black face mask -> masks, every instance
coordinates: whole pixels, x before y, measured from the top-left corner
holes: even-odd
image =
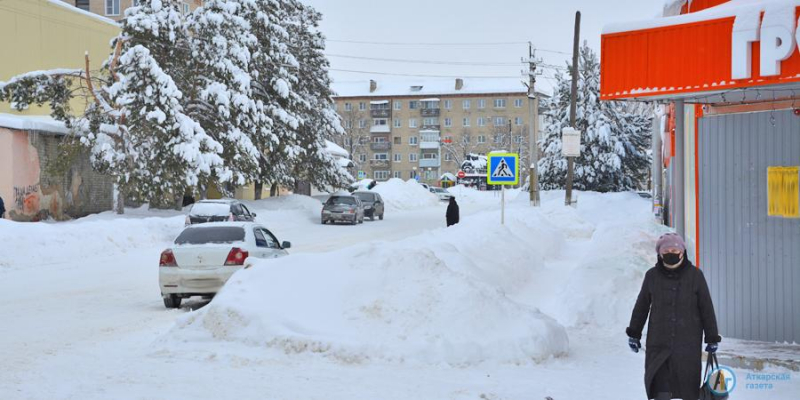
[[[678,264],[681,260],[681,255],[679,254],[671,253],[667,253],[662,255],[662,259],[665,264],[670,265],[674,265]]]

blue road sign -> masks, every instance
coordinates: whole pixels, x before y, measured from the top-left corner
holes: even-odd
[[[487,183],[493,185],[517,185],[519,182],[519,155],[515,153],[488,153]]]

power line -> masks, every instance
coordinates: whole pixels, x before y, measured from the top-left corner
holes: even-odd
[[[522,63],[516,62],[472,62],[446,61],[424,60],[399,59],[387,58],[379,58],[336,54],[325,54],[326,56],[331,57],[352,59],[365,60],[388,62],[411,63],[422,64],[447,65],[479,66],[517,66]]]
[[[510,45],[523,45],[528,43],[526,42],[387,42],[365,41],[330,39],[326,39],[326,42],[359,44],[375,45],[394,46],[487,46]]]
[[[440,75],[418,74],[398,73],[394,73],[371,71],[367,71],[353,70],[329,68],[330,71],[365,74],[380,75],[398,76],[415,77],[447,78],[460,78],[483,79],[497,79],[520,78],[520,76],[475,76],[453,75]]]

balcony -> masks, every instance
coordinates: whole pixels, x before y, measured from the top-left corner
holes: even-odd
[[[440,130],[441,125],[427,125],[423,124],[420,129],[422,131],[434,131],[438,133]]]
[[[372,109],[370,110],[370,114],[372,118],[390,118],[391,116],[391,110],[387,108],[385,109]]]
[[[381,160],[374,159],[370,160],[370,166],[374,168],[389,168],[390,164],[390,160]]]
[[[440,142],[438,141],[426,141],[424,140],[419,142],[420,149],[433,149],[435,150],[440,148]]]
[[[371,142],[370,145],[370,149],[373,151],[387,151],[391,149],[391,143],[389,142]]]
[[[440,109],[438,108],[422,108],[421,111],[421,115],[424,117],[439,117],[440,115]]]
[[[439,158],[431,159],[420,158],[419,160],[419,164],[420,168],[433,167],[437,168],[441,166],[441,162]]]
[[[385,125],[375,125],[370,127],[370,132],[373,133],[390,133],[391,129],[389,125]]]

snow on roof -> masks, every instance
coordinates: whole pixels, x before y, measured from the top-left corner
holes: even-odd
[[[424,98],[426,99],[422,99],[419,101],[426,102],[437,102],[441,100],[438,98]]]
[[[335,143],[331,141],[325,140],[325,150],[331,155],[340,157],[345,158],[349,157],[349,152]]]
[[[641,30],[700,22],[740,16],[746,16],[767,11],[769,9],[782,9],[790,5],[800,6],[800,0],[729,0],[731,1],[707,9],[692,13],[648,20],[609,24],[604,27],[602,34],[610,34]]]
[[[332,86],[338,97],[380,97],[405,96],[432,96],[466,94],[510,93],[519,94],[527,94],[527,89],[523,84],[521,79],[515,78],[483,78],[463,79],[463,86],[460,90],[456,90],[456,80],[447,78],[426,78],[414,80],[385,80],[377,81],[377,88],[370,93],[370,80],[356,81],[346,81],[334,82]],[[421,90],[412,90],[413,86],[421,86]],[[433,101],[439,99],[426,99],[426,101]],[[540,94],[548,95],[545,92],[540,92]]]
[[[69,130],[64,123],[47,116],[19,115],[0,113],[0,127],[26,131],[38,131],[65,134],[69,133]]]
[[[456,177],[454,174],[450,173],[444,173],[440,178],[439,180],[447,180],[455,182],[456,181]]]
[[[98,21],[112,25],[117,27],[121,26],[117,22],[109,18],[104,17],[94,13],[78,8],[71,4],[63,2],[62,0],[48,0],[49,3],[55,5],[62,7],[76,13],[83,14],[83,15],[94,19]]]

